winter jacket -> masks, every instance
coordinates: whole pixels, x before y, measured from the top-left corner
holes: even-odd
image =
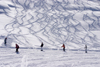
[[[65,48],[65,47],[64,43],[61,47]]]
[[[42,43],[40,47],[43,47],[44,44]]]
[[[16,48],[20,48],[19,47],[16,43]]]

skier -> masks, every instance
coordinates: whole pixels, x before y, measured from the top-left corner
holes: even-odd
[[[6,47],[7,40],[7,36],[4,40],[4,43]]]
[[[41,46],[41,51],[43,51],[43,47],[44,45],[42,41],[40,48]]]
[[[18,51],[19,47],[18,43],[17,45],[16,43],[16,53],[20,52]]]
[[[87,45],[85,45],[84,49],[85,47],[85,53],[87,53]]]
[[[63,51],[65,52],[65,45],[64,44],[60,47],[63,47]]]

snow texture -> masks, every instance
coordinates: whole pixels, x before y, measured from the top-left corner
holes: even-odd
[[[0,34],[6,37],[10,38],[13,40],[10,44],[8,43],[9,46],[14,46],[14,43],[18,43],[21,47],[29,47],[38,48],[42,41],[44,43],[46,48],[60,48],[61,44],[63,44],[63,43],[70,49],[79,49],[85,45],[88,45],[91,49],[94,48],[100,48],[100,46],[98,47],[98,46],[100,42],[100,34],[99,36],[100,30],[100,24],[99,19],[100,10],[99,1],[91,0],[0,0],[0,4],[1,24],[1,31],[3,31],[4,32]]]
[[[44,52],[41,52],[40,49],[22,49],[18,50],[21,52],[18,54],[17,55],[14,51],[16,50],[14,49],[8,48],[4,49],[6,48],[0,48],[0,67],[99,67],[100,65],[100,49],[99,51],[97,50],[93,51],[95,50],[89,50],[88,53],[85,53],[85,51],[81,50],[80,51],[76,50],[72,50],[64,52],[62,51],[64,50],[46,50],[45,48]]]
[[[100,65],[100,33],[100,1],[98,0],[0,0],[0,67],[99,67]],[[15,52],[15,44],[18,44],[20,47],[19,52],[17,55]],[[61,47],[64,43],[66,47],[66,52],[63,52]],[[43,41],[44,44],[43,51],[40,51],[40,46]],[[87,46],[88,53],[85,53],[84,48],[86,44]],[[4,40],[7,36],[7,43],[5,47]]]

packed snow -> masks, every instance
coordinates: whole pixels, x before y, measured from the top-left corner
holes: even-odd
[[[85,53],[84,50],[66,50],[66,52],[61,51],[63,50],[59,50],[51,49],[53,50],[44,49],[44,51],[40,51],[40,49],[19,49],[19,54],[17,54],[15,53],[15,49],[13,48],[0,48],[0,67],[99,67],[100,65],[100,49],[99,51],[97,50],[88,50],[88,53]]]
[[[100,65],[100,18],[100,1],[98,0],[0,0],[0,67],[99,67]],[[15,44],[17,44],[20,46],[19,51],[19,53],[16,53]],[[62,44],[65,44],[66,48],[66,52],[63,52]],[[42,52],[40,46],[43,41],[44,45],[43,50]],[[7,43],[5,47],[4,40],[7,36]],[[85,49],[84,48],[86,44],[87,46],[87,53],[85,53]]]

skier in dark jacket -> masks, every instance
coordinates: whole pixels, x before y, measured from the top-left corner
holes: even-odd
[[[85,53],[87,53],[87,45],[85,45],[84,49],[85,47]]]
[[[41,46],[41,51],[43,51],[43,47],[44,45],[42,41],[40,48]]]
[[[7,40],[7,36],[4,40],[4,43],[6,47]]]
[[[60,47],[63,47],[63,51],[65,51],[65,45],[64,44]]]
[[[16,53],[20,52],[18,51],[19,47],[18,43],[17,45],[16,43]]]

